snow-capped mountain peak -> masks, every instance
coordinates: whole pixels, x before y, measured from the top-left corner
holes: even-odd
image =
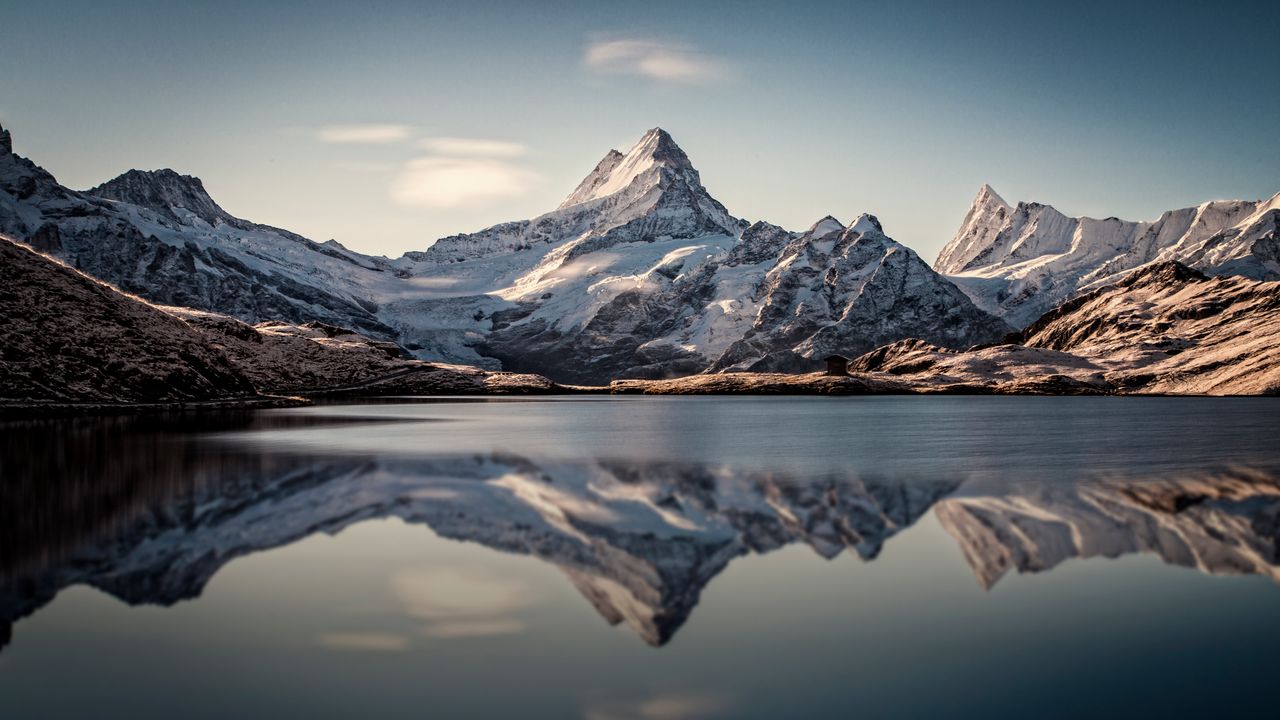
[[[152,171],[130,170],[117,177],[87,191],[89,195],[131,204],[150,209],[176,220],[182,221],[183,210],[213,226],[223,224],[235,226],[243,222],[222,209],[210,196],[199,178],[180,174],[168,168]]]
[[[863,234],[871,232],[883,233],[883,228],[878,219],[873,215],[862,213],[848,226],[847,230],[851,233]]]
[[[473,233],[442,238],[424,252],[405,254],[409,263],[439,264],[503,256],[529,249],[542,251],[554,246],[559,251],[542,269],[549,270],[584,254],[614,245],[668,238],[680,239],[713,236],[738,237],[746,227],[706,191],[688,157],[665,130],[657,127],[647,132],[626,154],[611,150],[557,209],[532,219],[501,224]]]
[[[655,169],[664,168],[685,176],[701,189],[700,180],[688,157],[663,128],[653,128],[645,133],[637,143],[625,154],[612,149],[559,207],[563,209],[611,196],[628,188],[638,181],[648,184],[656,182],[660,174]]]
[[[833,232],[839,232],[844,230],[844,224],[833,216],[828,215],[823,218],[812,225],[805,234],[815,238],[819,238]]]
[[[974,205],[995,206],[1007,208],[1012,208],[994,189],[991,185],[983,183],[974,201]]]
[[[906,249],[885,237],[874,217],[862,216],[850,227],[826,217],[805,234],[736,219],[708,192],[688,157],[665,131],[654,127],[626,153],[609,152],[571,196],[573,204],[543,214],[440,240],[426,250],[394,260],[364,256],[331,242],[319,244],[285,231],[236,219],[216,204],[198,179],[169,171],[131,171],[86,193],[70,191],[32,163],[10,154],[0,157],[0,229],[154,302],[226,313],[246,321],[322,322],[347,327],[380,340],[395,340],[420,358],[519,369],[546,368],[563,382],[602,383],[617,377],[664,377],[732,367],[812,370],[826,352],[854,355],[911,335],[943,347],[964,347],[1000,338],[1010,328],[975,309],[967,298]]]

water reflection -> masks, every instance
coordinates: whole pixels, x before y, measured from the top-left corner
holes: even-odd
[[[229,444],[192,441],[194,431],[247,430],[315,423],[359,423],[357,418],[260,415],[123,419],[8,426],[0,439],[0,644],[9,641],[12,623],[38,610],[69,585],[87,584],[131,604],[168,605],[198,596],[217,571],[239,556],[293,543],[316,533],[336,533],[363,520],[392,517],[429,527],[438,535],[553,563],[607,622],[627,625],[648,644],[661,647],[687,621],[706,585],[735,558],[801,542],[826,559],[846,552],[873,561],[891,538],[933,509],[941,526],[955,539],[981,586],[989,588],[1010,571],[1040,573],[1070,558],[1152,553],[1168,563],[1215,574],[1257,574],[1279,579],[1280,479],[1266,471],[1235,469],[1153,478],[1108,476],[1072,483],[963,478],[902,478],[833,473],[803,475],[722,464],[607,458],[549,458],[492,452],[410,457],[369,454],[313,455],[251,451]],[[529,589],[510,579],[477,571],[423,570],[397,575],[392,584],[408,615],[423,622],[428,636],[465,637],[519,632]],[[337,634],[320,639],[331,648],[395,649],[394,635]]]

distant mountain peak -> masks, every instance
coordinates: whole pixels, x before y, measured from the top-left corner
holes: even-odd
[[[861,213],[849,226],[847,231],[861,234],[865,234],[869,232],[875,232],[883,234],[883,228],[880,222],[876,216],[866,213]]]
[[[86,194],[148,208],[179,222],[184,221],[178,211],[184,210],[213,226],[220,224],[237,225],[243,222],[223,210],[210,196],[199,178],[180,174],[168,168],[152,171],[130,170],[117,177],[87,191]]]
[[[12,142],[11,135],[9,131],[0,126],[0,154],[7,154],[12,153]]]
[[[843,231],[845,225],[832,215],[827,215],[813,224],[806,233],[815,238],[819,238],[833,232]]]
[[[1155,220],[1135,222],[1116,218],[1070,217],[1042,203],[1020,202],[1011,208],[988,186],[983,186],[953,239],[942,249],[933,268],[954,278],[978,305],[1022,328],[1073,295],[1117,282],[1125,273],[1149,264],[1176,260],[1193,269],[1216,275],[1240,275],[1257,280],[1280,279],[1280,210],[1274,197],[1270,201],[1216,200],[1164,212]]]

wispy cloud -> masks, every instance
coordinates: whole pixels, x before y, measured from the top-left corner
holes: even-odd
[[[321,635],[317,640],[317,644],[328,649],[338,650],[380,652],[398,652],[408,648],[409,642],[405,636],[387,633],[332,633]]]
[[[375,144],[386,144],[400,142],[406,140],[413,134],[413,130],[410,126],[395,124],[350,124],[326,126],[317,129],[316,136],[321,142],[330,143]]]
[[[511,160],[526,153],[524,145],[507,141],[475,138],[434,137],[419,141],[418,146],[432,154],[408,161],[392,186],[392,198],[401,205],[443,208],[478,206],[522,196],[530,190],[538,179],[536,174]]]
[[[419,141],[418,146],[423,149],[440,155],[461,156],[505,157],[517,157],[525,154],[528,150],[524,145],[509,141],[473,138],[447,137],[431,137]]]
[[[523,144],[506,140],[455,136],[421,136],[421,130],[407,124],[350,124],[325,126],[312,130],[315,140],[328,144],[392,145],[418,152],[418,156],[389,166],[382,161],[346,160],[336,164],[340,169],[357,172],[382,172],[399,166],[388,190],[392,201],[403,206],[445,209],[481,206],[522,196],[530,191],[539,177],[516,160],[528,153]]]
[[[726,716],[732,708],[729,698],[719,693],[694,691],[657,694],[651,697],[628,701],[620,701],[591,704],[584,708],[584,717],[588,720],[690,720]]]
[[[422,157],[410,161],[394,181],[391,190],[393,200],[402,205],[441,208],[473,207],[522,196],[532,188],[537,176],[528,170],[505,161],[489,158]]]
[[[615,38],[594,38],[588,42],[583,57],[583,67],[592,73],[638,76],[665,82],[689,84],[703,84],[730,78],[733,73],[731,65],[723,59],[703,52],[688,44],[644,38]]]

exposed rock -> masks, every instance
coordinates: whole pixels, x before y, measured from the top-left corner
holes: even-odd
[[[798,374],[757,372],[732,372],[707,374],[663,380],[617,380],[610,384],[610,392],[617,394],[767,394],[802,395],[852,395],[902,393],[913,392],[913,387],[889,377],[866,374],[853,374],[846,376],[830,376],[823,373]]]

